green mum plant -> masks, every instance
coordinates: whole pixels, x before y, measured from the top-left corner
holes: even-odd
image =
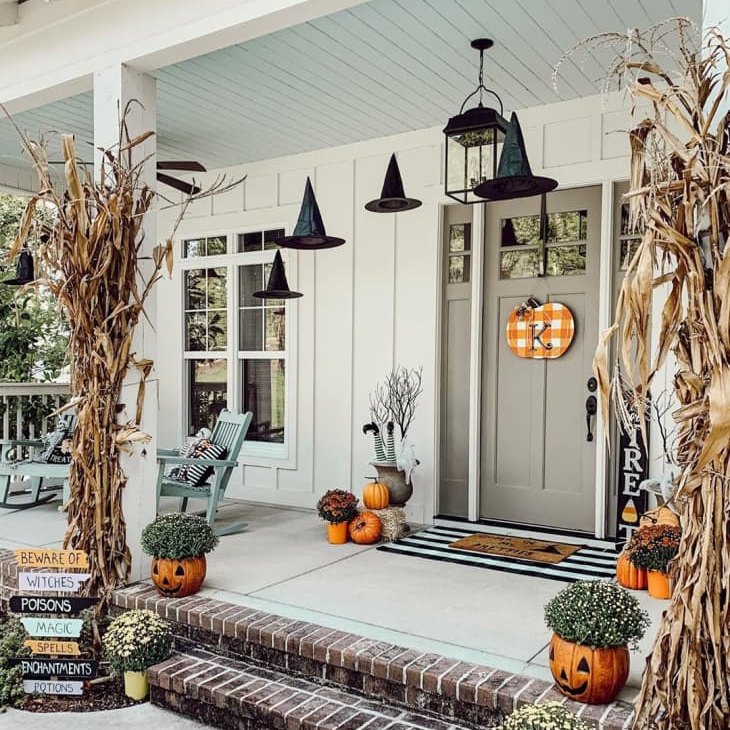
[[[350,521],[356,517],[358,513],[358,499],[350,492],[339,489],[333,489],[327,491],[320,499],[317,504],[317,508],[319,515],[322,519],[334,524]]]
[[[581,581],[569,585],[548,602],[545,607],[545,622],[550,629],[567,641],[593,647],[603,648],[630,645],[635,650],[649,625],[649,615],[641,607],[637,599],[622,587],[607,581]]]
[[[13,665],[9,662],[19,656],[26,656],[31,653],[24,645],[27,635],[21,622],[15,618],[0,618],[0,710],[7,706],[19,706],[25,694],[22,685],[22,669],[18,666]]]
[[[499,730],[591,730],[586,723],[564,708],[556,701],[537,705],[533,704],[524,705],[505,719]]]
[[[158,517],[144,528],[141,537],[141,544],[144,552],[154,557],[175,560],[198,557],[212,551],[217,546],[219,539],[212,528],[203,517],[184,513],[168,513]]]
[[[117,675],[127,671],[145,671],[151,666],[167,659],[172,651],[173,639],[169,624],[157,614],[149,610],[132,610],[121,615],[110,624],[102,640],[104,654]]]
[[[681,528],[665,524],[658,524],[644,527],[634,533],[627,546],[628,558],[635,566],[649,570],[666,573],[670,562],[678,553],[681,534]]]

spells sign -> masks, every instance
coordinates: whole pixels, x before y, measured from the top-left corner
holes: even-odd
[[[42,654],[46,654],[54,656],[76,656],[80,655],[80,651],[78,643],[74,641],[42,640],[26,640],[23,645],[30,648],[34,655]]]
[[[79,569],[88,568],[89,562],[87,553],[79,550],[41,549],[24,548],[15,550],[16,561],[19,568],[32,568],[39,567],[63,569]]]
[[[32,679],[23,681],[23,688],[25,692],[31,694],[36,693],[62,695],[83,695],[83,681],[45,680]]]
[[[36,614],[52,613],[70,615],[74,615],[95,605],[100,599],[91,597],[57,597],[35,596],[14,596],[10,598],[9,605],[10,610],[15,613]]]
[[[90,660],[67,659],[23,658],[8,659],[9,664],[21,667],[24,679],[45,679],[49,678],[68,679],[94,679],[98,673],[99,662]]]
[[[82,583],[89,579],[90,574],[86,573],[72,573],[30,572],[19,572],[19,590],[32,590],[54,592],[76,592]]]
[[[20,618],[22,623],[27,632],[30,636],[41,637],[75,638],[79,637],[83,623],[83,619],[65,618]]]

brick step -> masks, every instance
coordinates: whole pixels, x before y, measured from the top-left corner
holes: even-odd
[[[119,611],[137,608],[151,609],[171,622],[179,650],[187,652],[201,648],[216,655],[267,668],[409,710],[428,714],[468,727],[495,727],[507,715],[526,703],[557,701],[592,726],[604,730],[622,730],[631,726],[633,711],[629,704],[619,701],[606,706],[583,705],[566,699],[551,683],[489,667],[388,643],[239,605],[197,596],[180,599],[162,598],[150,585],[139,584],[115,592],[113,601]]]
[[[279,730],[388,730],[465,730],[457,725],[387,704],[366,699],[354,693],[332,688],[304,679],[296,678],[250,663],[235,661],[204,651],[192,651],[174,655],[171,659],[150,669],[148,673],[153,703],[217,727],[229,730],[262,730],[267,727]]]

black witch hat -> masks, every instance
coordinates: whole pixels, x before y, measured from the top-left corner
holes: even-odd
[[[254,292],[252,296],[261,299],[289,299],[302,297],[301,293],[290,290],[288,284],[285,273],[284,264],[280,252],[277,249],[267,284],[266,289],[262,291]]]
[[[474,190],[475,195],[490,200],[505,200],[533,196],[549,192],[557,187],[558,182],[550,177],[533,176],[528,160],[521,128],[516,114],[513,111],[505,137],[498,167],[497,176],[478,185]]]
[[[388,166],[380,198],[370,201],[364,207],[371,212],[386,213],[402,212],[416,208],[422,204],[420,200],[406,197],[400,172],[395,154],[392,154]]]
[[[345,243],[345,239],[327,235],[322,218],[309,177],[307,177],[304,195],[297,223],[292,235],[281,237],[275,240],[276,244],[282,247],[295,249],[312,250],[336,247]]]
[[[34,269],[34,264],[32,255],[29,250],[25,249],[20,252],[16,267],[16,276],[12,279],[5,279],[2,283],[9,285],[14,285],[21,286],[29,283],[35,280]]]

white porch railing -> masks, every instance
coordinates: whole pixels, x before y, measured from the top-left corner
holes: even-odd
[[[69,385],[61,383],[0,383],[0,437],[4,439],[35,439],[40,437],[53,427],[55,419],[49,419],[50,414],[69,400]]]

